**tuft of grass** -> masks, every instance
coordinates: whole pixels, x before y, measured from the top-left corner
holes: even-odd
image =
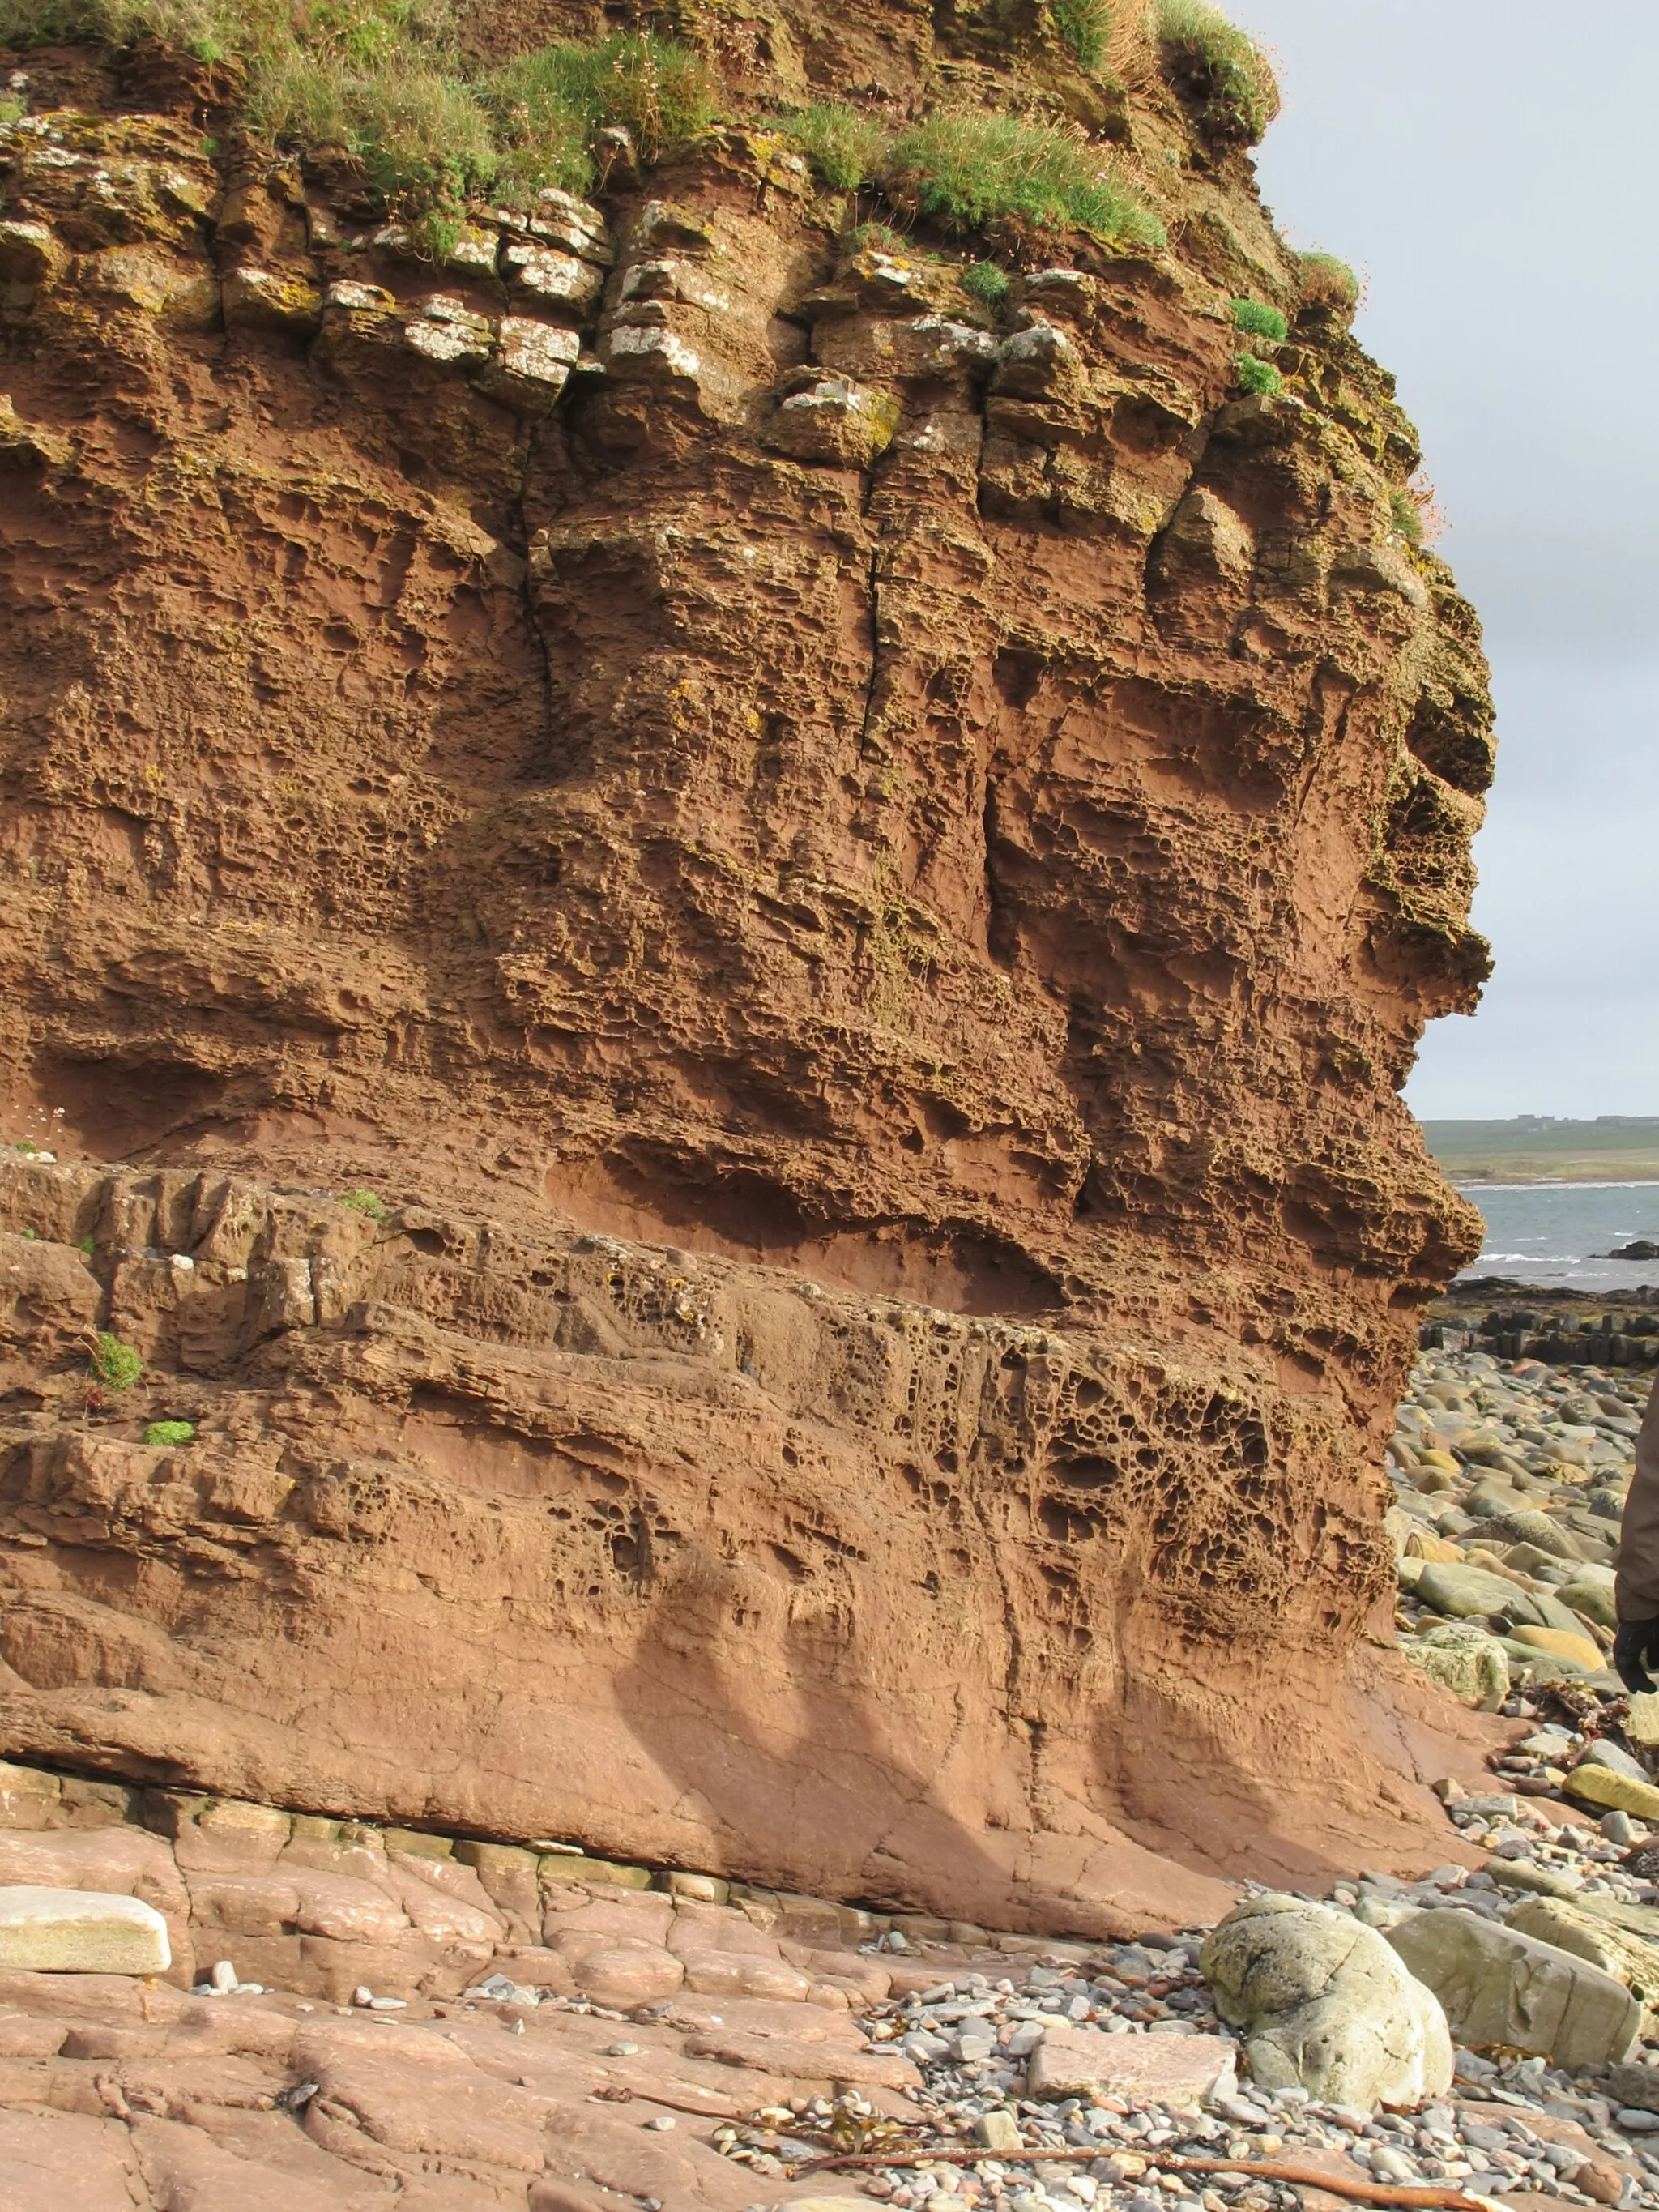
[[[21,97],[9,94],[0,96],[0,129],[4,129],[20,120],[26,112],[26,102]]]
[[[1012,281],[1007,272],[998,264],[986,259],[974,263],[961,273],[958,280],[963,290],[987,307],[995,308],[1005,300],[1011,288]]]
[[[340,1201],[343,1206],[357,1212],[377,1222],[385,1220],[386,1211],[384,1204],[373,1192],[362,1188],[356,1188],[343,1194]]]
[[[550,185],[580,191],[592,182],[594,172],[588,144],[594,131],[607,125],[626,127],[642,161],[651,164],[711,125],[718,112],[718,84],[704,59],[690,48],[648,32],[612,33],[594,40],[562,42],[514,57],[495,71],[484,88],[505,143],[502,178],[510,193]]]
[[[100,1387],[114,1395],[121,1395],[132,1387],[143,1371],[144,1363],[137,1351],[111,1333],[97,1333],[89,1362],[93,1378]]]
[[[796,143],[821,181],[834,191],[857,192],[878,169],[888,144],[887,134],[870,118],[844,101],[823,101],[780,119],[778,126]]]
[[[883,180],[894,200],[962,229],[975,228],[1000,217],[1013,217],[1041,228],[1075,225],[1095,232],[1111,243],[1159,248],[1166,242],[1164,228],[1079,129],[982,110],[941,107],[898,139],[891,149]]]
[[[434,216],[458,221],[465,198],[491,183],[501,162],[489,117],[474,91],[458,76],[400,53],[381,64],[359,69],[337,55],[313,53],[293,47],[255,67],[248,92],[248,120],[276,141],[310,147],[338,147],[356,158],[396,218],[414,222]]]
[[[195,1426],[191,1421],[181,1419],[163,1419],[149,1425],[143,1432],[143,1443],[154,1447],[179,1446],[192,1442],[197,1433]]]
[[[1263,337],[1274,342],[1282,341],[1287,335],[1288,325],[1285,316],[1271,305],[1249,299],[1238,298],[1230,302],[1236,328],[1249,336]]]
[[[1060,36],[1085,69],[1091,70],[1098,68],[1106,56],[1113,27],[1112,0],[1053,0],[1053,17]]]
[[[1390,486],[1389,496],[1393,528],[1415,550],[1435,544],[1449,526],[1431,482],[1420,472],[1404,486]]]
[[[95,1237],[88,1233],[80,1240],[76,1249],[82,1255],[89,1257],[95,1255],[96,1249]]]
[[[1414,548],[1422,545],[1424,536],[1423,518],[1416,502],[1408,490],[1404,486],[1391,486],[1389,496],[1393,528]]]
[[[1255,145],[1279,111],[1279,92],[1272,68],[1261,48],[1207,0],[1156,0],[1152,22],[1173,80],[1194,104],[1200,129],[1213,141]]]
[[[1358,276],[1349,264],[1334,255],[1318,252],[1299,253],[1296,258],[1303,307],[1344,313],[1351,312],[1358,303],[1361,289]]]
[[[1246,351],[1238,356],[1235,363],[1235,381],[1246,393],[1275,397],[1283,390],[1283,377],[1276,366]]]
[[[848,252],[877,252],[890,254],[903,253],[907,249],[905,240],[889,226],[873,221],[860,224],[846,235],[845,245]]]

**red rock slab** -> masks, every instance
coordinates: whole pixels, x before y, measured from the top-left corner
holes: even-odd
[[[1227,2039],[1210,2035],[1109,2034],[1058,2024],[1048,2027],[1030,2061],[1030,2075],[1033,2096],[1056,2098],[1098,2093],[1143,2102],[1200,2104],[1218,2089],[1233,2086],[1238,2045]]]
[[[134,2212],[146,2200],[127,2129],[116,2119],[55,2111],[24,2112],[0,2110],[0,2174],[8,2212]]]
[[[701,2204],[715,2212],[739,2212],[757,2198],[757,2178],[745,2166],[727,2161],[684,2124],[666,2132],[650,2129],[629,2116],[630,2109],[592,2106],[560,2113],[546,2130],[546,2159],[549,2175],[638,2196],[653,2196],[677,2212]]]
[[[63,2023],[21,2012],[0,2011],[0,2058],[37,2058],[54,2056],[62,2047],[68,2032]]]
[[[892,2090],[910,2090],[921,2087],[921,2076],[912,2063],[900,2055],[828,2045],[796,2037],[762,2035],[735,2030],[716,2028],[687,2038],[686,2052],[786,2077],[794,2083],[814,2085],[815,2093],[827,2081],[878,2086]]]
[[[395,2152],[481,2164],[524,2174],[538,2173],[543,2166],[542,2130],[553,2107],[550,2100],[490,2076],[456,2053],[457,2063],[428,2072],[387,2052],[355,2051],[333,2057],[315,2070],[319,2090],[306,2108],[306,2124],[311,2132],[313,2118],[360,2130],[374,2142]],[[332,2130],[320,2138],[331,2148]]]
[[[775,2034],[854,2049],[863,2047],[864,2035],[846,2014],[825,2008],[758,1998],[707,1999],[683,1994],[670,2001],[661,2015],[663,2025],[692,2033],[732,2030],[760,2036]]]
[[[319,2172],[306,2172],[240,2154],[192,2126],[158,2118],[137,2118],[131,2124],[132,2145],[155,2205],[177,2212],[380,2212],[389,2203],[385,2185],[319,2157]],[[286,2131],[299,2135],[290,2121]]]

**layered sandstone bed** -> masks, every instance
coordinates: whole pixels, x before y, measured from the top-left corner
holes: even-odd
[[[1014,288],[993,312],[958,281],[984,241],[868,242],[764,115],[815,82],[903,109],[1007,89],[1020,64],[908,7],[866,5],[830,27],[782,16],[723,125],[647,177],[526,218],[474,208],[445,266],[422,260],[356,179],[218,131],[210,74],[54,50],[26,60],[27,112],[0,136],[7,404],[0,412],[3,1062],[13,1135],[51,1133],[57,1160],[6,1167],[0,1727],[7,1750],[75,1771],[522,1842],[537,1838],[1000,1927],[1108,1932],[1196,1917],[1222,1875],[1433,1860],[1448,1708],[1390,1656],[1382,1453],[1425,1302],[1476,1243],[1396,1094],[1426,1018],[1471,1003],[1486,962],[1466,915],[1491,731],[1475,622],[1442,563],[1401,538],[1390,502],[1419,459],[1389,380],[1299,285],[1239,152],[1215,145],[1155,74],[1130,86],[1114,129],[1170,227],[1168,251],[1115,253],[1084,232],[1005,243]],[[1295,323],[1281,396],[1238,396],[1231,297],[1279,302]],[[143,1353],[137,1388],[88,1405],[88,1331]],[[193,1422],[188,1445],[140,1442],[158,1418]]]

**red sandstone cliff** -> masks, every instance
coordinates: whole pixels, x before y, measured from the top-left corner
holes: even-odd
[[[1331,315],[1307,311],[1242,154],[1206,141],[1177,89],[1145,71],[1113,128],[1170,228],[1168,251],[1116,254],[1085,233],[1003,241],[1017,283],[994,313],[959,285],[979,246],[921,228],[902,252],[848,243],[847,214],[775,133],[734,123],[538,240],[479,210],[446,267],[403,253],[359,181],[204,131],[225,94],[198,70],[58,49],[27,56],[28,113],[0,136],[0,1053],[13,1136],[56,1128],[58,1164],[3,1168],[0,1728],[7,1751],[285,1804],[540,1837],[1006,1924],[1115,1926],[1205,1897],[1205,1875],[1413,1856],[1438,1699],[1389,1659],[1381,1444],[1425,1300],[1473,1249],[1472,1215],[1439,1179],[1396,1092],[1426,1018],[1470,1004],[1486,964],[1466,912],[1492,744],[1476,623],[1442,563],[1399,535],[1389,501],[1419,458],[1389,383]],[[829,23],[782,10],[731,93],[740,118],[813,82],[910,112],[1008,81],[960,21],[869,0]],[[1238,396],[1230,299],[1247,294],[1293,319],[1282,396]],[[138,1389],[87,1409],[85,1334],[101,1328],[143,1352]],[[186,1449],[137,1442],[163,1414],[198,1424]]]

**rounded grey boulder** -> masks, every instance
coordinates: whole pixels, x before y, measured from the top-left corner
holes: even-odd
[[[1408,1972],[1401,1959],[1379,1934],[1333,1907],[1266,1893],[1240,1904],[1207,1937],[1200,1955],[1200,1970],[1213,1989],[1218,2014],[1244,2033],[1250,2070],[1256,2083],[1267,2090],[1300,2087],[1323,2101],[1373,2110],[1379,2105],[1407,2107],[1445,2094],[1452,2084],[1453,2053],[1445,2016],[1437,1996]]]

